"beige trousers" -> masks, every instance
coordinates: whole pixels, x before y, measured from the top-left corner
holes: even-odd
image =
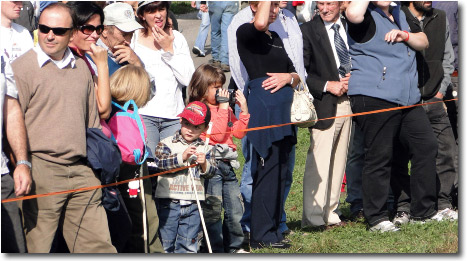
[[[24,219],[24,226],[28,251],[30,253],[49,253],[57,228],[62,229],[64,238],[71,253],[116,253],[116,249],[111,243],[110,235],[105,211],[101,203],[101,189],[42,197],[23,201],[22,208]],[[99,185],[100,181],[89,167],[80,162],[69,165],[62,165],[46,161],[32,155],[32,168],[31,172],[33,181],[30,195],[68,190]]]
[[[302,227],[310,226],[333,225],[341,221],[338,215],[334,212],[338,206],[343,178],[345,170],[349,142],[351,130],[351,117],[337,118],[329,128],[324,130],[312,129],[310,137],[310,147],[307,154],[303,185],[303,204]],[[340,96],[338,100],[336,116],[347,115],[351,114],[350,102],[347,96]]]

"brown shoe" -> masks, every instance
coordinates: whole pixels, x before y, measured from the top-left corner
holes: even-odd
[[[339,222],[335,224],[329,225],[326,226],[326,230],[330,230],[338,227],[342,227],[347,225],[347,222],[343,221]]]

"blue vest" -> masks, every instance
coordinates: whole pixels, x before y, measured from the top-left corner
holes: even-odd
[[[411,105],[420,102],[420,93],[418,87],[418,77],[415,51],[404,42],[396,43],[388,43],[384,40],[385,34],[394,29],[411,32],[404,13],[400,11],[400,5],[394,7],[392,14],[395,22],[394,23],[378,8],[371,4],[368,7],[376,25],[376,31],[374,37],[367,42],[363,43],[357,43],[348,35],[349,52],[352,59],[352,70],[349,82],[348,95],[363,95],[378,98],[401,105]]]

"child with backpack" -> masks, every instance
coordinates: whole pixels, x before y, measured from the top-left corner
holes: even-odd
[[[213,125],[209,145],[214,146],[216,162],[218,169],[213,178],[205,180],[206,194],[206,199],[202,204],[208,234],[213,252],[222,253],[241,253],[246,251],[241,248],[244,236],[240,222],[243,214],[243,203],[234,169],[238,169],[240,165],[237,160],[238,156],[236,146],[233,142],[233,137],[240,139],[247,135],[243,130],[247,128],[250,116],[246,100],[242,92],[238,91],[232,93],[221,88],[226,80],[223,70],[205,63],[197,68],[188,87],[189,93],[188,97],[189,102],[196,101],[206,102],[210,108]],[[241,108],[238,120],[229,105],[233,105],[234,101]],[[221,216],[222,208],[224,208],[224,225]],[[200,137],[205,140],[207,136],[203,133]]]
[[[150,100],[151,94],[150,78],[144,68],[132,65],[126,65],[114,72],[110,78],[110,88],[112,99],[112,109],[109,119],[102,123],[104,133],[115,140],[121,152],[122,160],[119,176],[117,181],[121,181],[149,175],[145,156],[148,151],[146,147],[146,133],[144,123],[138,113],[138,108],[142,107]],[[119,211],[107,211],[108,218],[112,241],[119,252],[143,253],[148,252],[162,252],[162,247],[158,239],[158,227],[157,212],[152,194],[152,184],[150,178],[138,181],[117,185],[122,203]],[[135,195],[130,195],[131,188],[138,193]]]
[[[205,152],[208,146],[200,138],[201,133],[207,130],[211,117],[209,107],[202,102],[196,101],[188,104],[179,116],[182,128],[173,135],[162,140],[155,149],[155,161],[160,171],[172,170],[197,163],[198,165],[190,169],[183,169],[176,172],[158,176],[158,183],[155,196],[159,219],[159,232],[163,247],[166,253],[196,253],[198,249],[197,238],[201,222],[196,199],[204,200],[203,178],[211,178],[216,172],[217,168],[210,151]]]

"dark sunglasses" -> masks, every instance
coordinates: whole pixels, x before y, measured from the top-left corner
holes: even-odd
[[[66,34],[67,31],[72,29],[73,28],[69,28],[55,27],[56,28],[49,27],[45,25],[41,24],[38,25],[38,26],[41,33],[48,34],[51,29],[53,33],[53,34],[58,36],[62,36],[62,35]]]
[[[96,27],[92,25],[82,25],[77,28],[84,34],[89,35],[91,35],[95,30],[98,35],[99,35],[103,32],[104,28],[104,25],[100,25]]]

